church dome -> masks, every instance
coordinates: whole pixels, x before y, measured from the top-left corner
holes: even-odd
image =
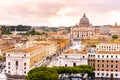
[[[80,20],[79,25],[82,26],[89,26],[89,21],[85,14],[84,14],[82,18]]]

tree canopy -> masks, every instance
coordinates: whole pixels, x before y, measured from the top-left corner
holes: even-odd
[[[41,34],[33,29],[31,31],[27,31],[26,34],[26,35],[30,36],[28,35],[39,35]]]
[[[57,71],[51,68],[45,67],[37,67],[39,68],[35,68],[31,70],[28,72],[28,77],[27,75],[26,80],[57,80],[59,75],[58,76]]]
[[[86,65],[79,65],[81,66],[69,67],[61,67],[63,66],[58,67],[54,67],[50,68],[46,67],[38,67],[33,69],[29,71],[27,77],[26,75],[26,80],[57,80],[60,73],[61,74],[73,74],[80,73],[85,74],[86,73],[91,74],[95,69],[96,68]]]
[[[112,38],[114,39],[118,39],[118,35],[113,35]]]
[[[3,58],[0,54],[0,61],[4,59]]]

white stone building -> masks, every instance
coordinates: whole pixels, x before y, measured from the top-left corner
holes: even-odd
[[[30,47],[28,46],[24,47],[24,45],[20,46],[22,47],[18,47],[14,49],[13,49],[10,51],[6,53],[6,73],[9,75],[18,75],[20,76],[27,75],[28,71],[36,66],[40,63],[43,58],[45,58],[46,54],[46,50],[45,46],[36,44],[35,45]]]
[[[74,41],[73,43],[73,47],[72,45],[69,49],[67,49],[59,58],[58,57],[54,66],[67,66],[65,67],[69,66],[73,66],[86,65],[88,64],[88,56],[85,48],[85,44],[84,46],[80,41]]]

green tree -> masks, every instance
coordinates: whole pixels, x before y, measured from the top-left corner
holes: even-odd
[[[114,39],[118,39],[118,35],[113,35],[112,38]]]
[[[26,80],[57,80],[59,75],[58,75],[57,71],[51,68],[45,67],[37,67],[39,68],[35,68],[31,70],[28,72],[28,77],[27,75]]]
[[[27,31],[26,34],[28,36],[31,34],[30,31]]]
[[[31,31],[27,31],[26,34],[26,35],[30,36],[28,35],[39,35],[41,34],[33,29]]]
[[[3,58],[0,54],[0,61],[4,59]]]
[[[35,30],[33,28],[31,31],[31,35],[35,35]]]
[[[26,79],[27,80],[57,80],[60,73],[61,74],[65,74],[69,75],[78,73],[87,74],[85,73],[91,74],[95,69],[96,68],[86,65],[79,65],[81,66],[67,67],[60,67],[62,66],[58,67],[54,67],[50,68],[46,67],[41,67],[35,68],[29,71],[27,76]]]
[[[84,73],[82,74],[86,73],[91,74],[95,69],[95,68],[88,65],[81,65],[76,67],[80,67],[78,68],[81,69],[81,73]]]

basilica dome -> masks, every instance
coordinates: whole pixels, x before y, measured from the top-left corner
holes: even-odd
[[[84,14],[82,18],[80,20],[79,25],[82,26],[89,26],[89,21],[85,14]]]

